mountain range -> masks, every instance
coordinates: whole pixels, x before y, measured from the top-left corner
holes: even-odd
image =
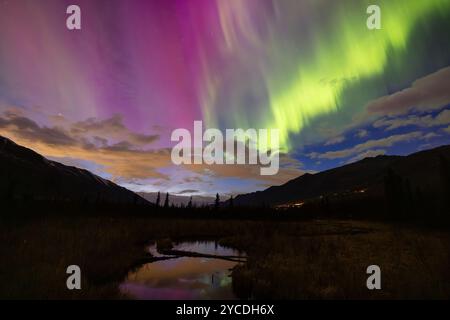
[[[335,195],[362,190],[369,194],[378,195],[383,193],[385,178],[390,171],[407,182],[412,190],[419,189],[423,193],[439,192],[442,185],[442,163],[450,164],[450,146],[447,145],[405,156],[378,156],[314,174],[305,174],[279,186],[272,186],[265,190],[236,196],[233,202],[234,206],[276,206],[331,195]],[[157,193],[141,193],[137,194],[110,181],[102,178],[86,170],[52,161],[33,151],[17,144],[7,138],[0,136],[0,194],[19,201],[28,199],[48,201],[79,201],[95,203],[150,204],[156,202]],[[169,204],[180,205],[187,205],[190,197],[170,194]],[[214,198],[193,195],[193,203],[198,206],[210,205],[214,202]],[[166,193],[161,193],[160,204],[164,203]]]
[[[379,195],[384,190],[384,180],[389,170],[402,178],[409,183],[412,190],[420,188],[421,192],[430,193],[438,191],[441,185],[442,176],[441,171],[441,162],[443,158],[449,164],[450,160],[450,146],[448,145],[424,151],[417,152],[407,156],[393,156],[383,155],[365,159],[350,164],[314,174],[307,173],[280,186],[272,186],[265,190],[237,196],[234,200],[234,205],[243,206],[275,206],[319,197],[334,194],[340,194],[362,190],[366,192]]]
[[[18,201],[30,199],[34,200],[49,201],[82,202],[80,201],[109,203],[132,204],[149,204],[147,201],[133,192],[110,181],[102,178],[86,170],[75,167],[64,165],[55,161],[49,160],[34,151],[19,145],[7,138],[0,136],[0,193]]]

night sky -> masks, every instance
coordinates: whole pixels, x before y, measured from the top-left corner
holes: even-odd
[[[393,0],[377,1],[355,0],[152,0],[0,0],[0,134],[59,162],[85,168],[135,191],[158,191],[185,194],[233,194],[264,189],[268,186],[283,183],[306,172],[315,172],[342,165],[370,156],[385,154],[405,154],[450,143],[450,0]],[[281,135],[281,168],[277,176],[260,176],[258,166],[219,165],[173,166],[170,157],[170,133],[177,128],[192,128],[194,120],[203,120],[205,127],[228,128],[278,128]],[[66,29],[66,7],[71,4],[80,5],[82,14],[82,31]],[[382,30],[368,30],[366,9],[370,3],[381,6]]]

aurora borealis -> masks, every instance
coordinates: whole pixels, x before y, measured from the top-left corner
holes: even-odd
[[[344,0],[340,1],[322,0],[81,0],[73,1],[51,0],[0,0],[0,133],[51,158],[86,168],[134,190],[179,192],[191,190],[198,194],[247,192],[284,182],[306,171],[323,170],[368,156],[383,154],[403,154],[450,142],[450,42],[450,0]],[[282,168],[276,177],[260,177],[259,169],[249,166],[208,166],[175,167],[170,163],[170,132],[176,128],[192,128],[194,120],[202,120],[208,127],[227,128],[278,128],[281,134]],[[66,9],[69,4],[78,4],[82,12],[82,29],[70,31],[65,27]],[[367,30],[367,6],[375,3],[381,7],[381,30]]]

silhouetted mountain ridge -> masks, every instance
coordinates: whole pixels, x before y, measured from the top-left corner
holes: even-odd
[[[350,191],[366,189],[375,194],[383,193],[383,182],[389,169],[409,181],[412,188],[420,187],[423,192],[433,192],[440,184],[439,160],[441,156],[450,161],[450,146],[442,146],[430,150],[422,151],[406,156],[393,156],[383,155],[371,158],[366,158],[360,161],[314,174],[307,173],[280,186],[272,186],[265,190],[237,196],[234,200],[234,205],[249,206],[279,205],[296,201],[310,199],[331,194],[337,194]]]
[[[0,136],[0,177],[0,194],[8,194],[10,198],[21,200],[29,199],[47,201],[69,201],[99,203],[143,204],[148,202],[133,192],[110,181],[102,178],[86,170],[71,166],[67,166],[57,162],[49,160],[32,150],[19,145],[7,138]]]

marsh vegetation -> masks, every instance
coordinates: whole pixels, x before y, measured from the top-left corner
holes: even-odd
[[[185,219],[123,218],[103,217],[53,217],[3,221],[0,224],[1,258],[0,271],[0,299],[122,299],[133,298],[120,291],[119,287],[130,272],[137,270],[150,260],[152,255],[148,250],[149,244],[161,238],[176,242],[190,240],[213,240],[226,247],[246,252],[247,262],[234,267],[231,273],[233,294],[240,299],[333,299],[373,299],[426,298],[448,299],[450,295],[450,236],[448,231],[395,224],[347,220],[266,221],[252,220]],[[366,288],[366,267],[372,264],[380,265],[382,272],[382,290],[372,292]],[[82,290],[66,290],[66,267],[72,264],[78,264],[82,271]],[[163,246],[170,248],[167,240]]]

